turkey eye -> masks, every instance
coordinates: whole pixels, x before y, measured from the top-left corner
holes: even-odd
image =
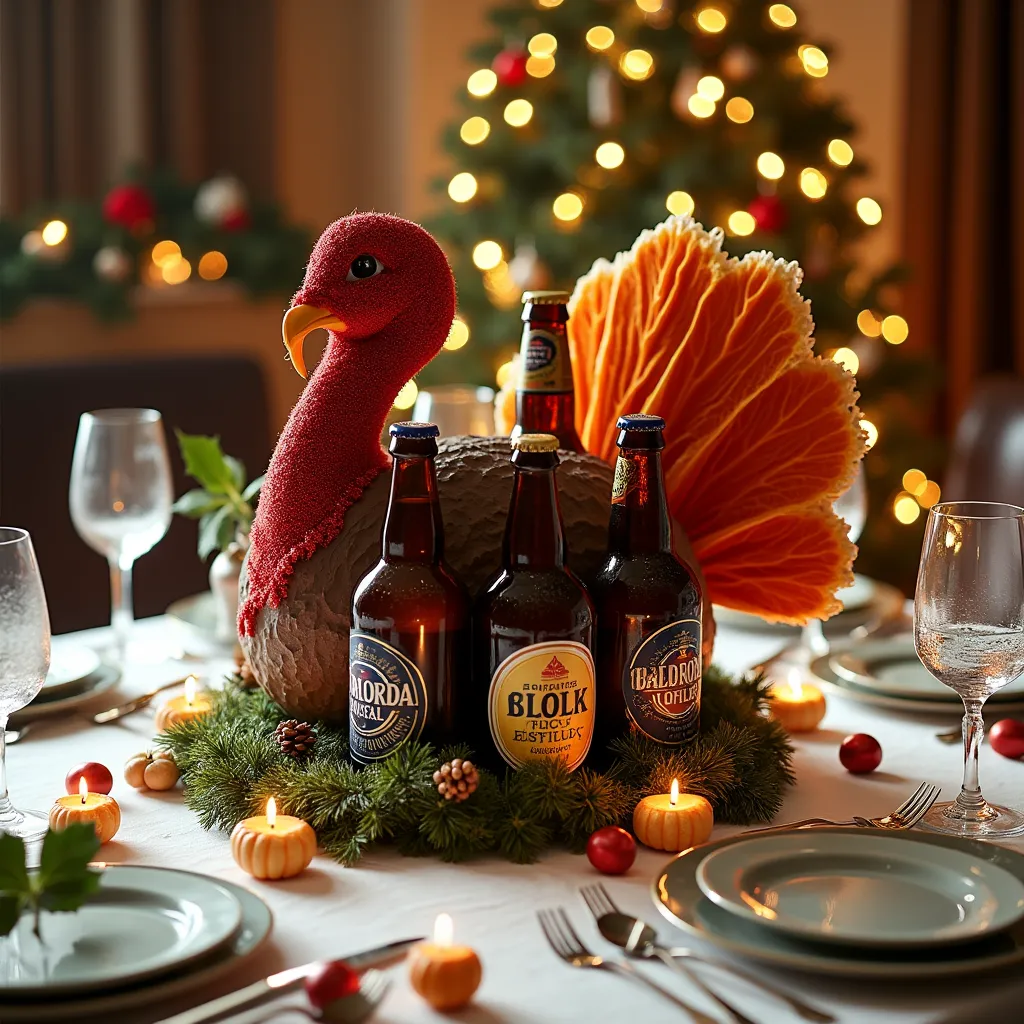
[[[384,266],[373,256],[369,254],[361,254],[354,259],[350,267],[347,277],[348,281],[367,279],[383,272]]]

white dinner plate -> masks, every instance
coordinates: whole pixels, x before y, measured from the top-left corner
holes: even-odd
[[[49,670],[39,697],[51,699],[67,692],[80,690],[88,678],[100,668],[101,662],[98,653],[91,648],[80,645],[58,645],[52,647]]]
[[[917,654],[913,634],[902,634],[887,639],[866,640],[834,655],[830,661],[830,667],[834,673],[846,682],[863,689],[885,695],[910,699],[946,700],[959,707],[961,700],[957,693],[937,680],[924,666]],[[1024,676],[1013,681],[989,697],[989,702],[998,703],[1008,700],[1024,700]]]
[[[99,890],[75,913],[44,913],[41,924],[46,956],[37,956],[31,917],[22,917],[15,928],[15,941],[24,952],[21,969],[0,975],[0,1003],[12,998],[68,996],[130,984],[173,970],[179,970],[227,943],[237,930],[242,917],[239,901],[214,879],[193,873],[124,866],[104,870]]]
[[[717,905],[764,928],[815,941],[871,947],[922,947],[974,941],[1005,929],[1024,917],[1024,884],[1008,872],[963,850],[907,843],[890,834],[853,830],[837,835],[805,830],[780,834],[766,833],[708,854],[697,867],[696,880],[704,894]]]
[[[865,948],[809,941],[766,929],[718,906],[706,897],[696,881],[696,867],[710,852],[747,841],[749,836],[739,835],[683,852],[666,866],[654,882],[651,895],[660,912],[694,940],[724,952],[780,967],[833,976],[902,979],[928,977],[946,977],[984,972],[1024,961],[1024,921],[982,940],[960,945],[895,948]],[[966,851],[986,862],[1004,869],[1024,883],[1024,855],[993,844],[927,833],[904,833],[897,841]],[[815,835],[851,835],[851,829],[816,828]]]
[[[86,685],[80,690],[73,688],[67,696],[58,696],[49,700],[37,699],[10,716],[10,726],[19,726],[30,720],[66,713],[87,704],[114,686],[120,679],[120,672],[112,666],[103,665],[99,670],[87,678]]]
[[[113,1022],[134,1019],[123,1015],[125,1011],[161,1005],[192,990],[210,984],[239,967],[242,962],[260,949],[269,935],[272,927],[272,912],[261,899],[247,889],[219,879],[218,884],[234,896],[241,908],[241,923],[234,936],[225,947],[212,953],[199,964],[180,973],[114,991],[46,1001],[4,1000],[2,1016],[3,1024],[12,1023],[59,1020],[103,1019]],[[110,867],[108,871],[121,871],[121,867]],[[171,869],[147,868],[153,872]]]

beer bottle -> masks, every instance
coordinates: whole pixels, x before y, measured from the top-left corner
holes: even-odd
[[[664,422],[658,415],[632,414],[618,418],[618,452],[612,492],[607,556],[595,579],[593,591],[598,613],[598,706],[597,739],[603,757],[610,741],[633,728],[654,741],[669,746],[681,746],[692,740],[698,731],[701,688],[702,592],[691,569],[674,555],[661,460]]]
[[[522,316],[524,326],[520,352],[519,377],[516,395],[516,425],[512,434],[513,439],[521,433],[550,433],[557,437],[560,448],[577,452],[584,451],[575,426],[575,405],[572,367],[566,331],[568,293],[563,291],[530,291],[523,294],[524,310]]]
[[[478,676],[490,680],[485,713],[478,716],[478,735],[489,733],[498,756],[516,769],[531,759],[549,756],[563,757],[571,771],[581,765],[591,746],[594,724],[595,669],[592,654],[594,611],[585,587],[566,565],[566,548],[555,477],[558,441],[552,434],[522,434],[513,441],[514,484],[503,543],[502,566],[485,587],[477,605]]]
[[[389,428],[393,469],[390,498],[383,530],[381,560],[358,582],[353,595],[350,640],[350,754],[355,763],[367,764],[384,759],[407,741],[420,739],[437,745],[455,740],[454,717],[468,680],[470,606],[467,591],[444,560],[444,539],[435,466],[437,425],[421,423],[395,423]]]

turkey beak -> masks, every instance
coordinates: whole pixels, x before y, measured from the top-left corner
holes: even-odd
[[[311,331],[321,328],[344,331],[347,325],[327,309],[305,304],[300,304],[289,309],[283,318],[282,329],[283,341],[293,366],[302,378],[306,378],[307,374],[303,353],[303,341]]]

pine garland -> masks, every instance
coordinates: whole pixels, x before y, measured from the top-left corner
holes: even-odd
[[[186,801],[205,829],[231,830],[238,820],[261,812],[272,794],[282,812],[302,817],[316,830],[323,850],[337,861],[351,866],[372,843],[393,844],[405,855],[432,855],[453,862],[494,851],[517,863],[531,862],[552,845],[581,851],[592,831],[605,825],[630,823],[632,810],[642,796],[666,792],[675,777],[683,790],[707,796],[719,821],[734,823],[769,822],[780,807],[786,787],[794,783],[791,746],[782,727],[763,716],[769,697],[763,677],[734,681],[713,667],[703,678],[700,739],[681,751],[664,748],[634,733],[613,742],[614,761],[606,774],[583,768],[571,774],[559,759],[538,760],[502,778],[482,769],[477,791],[463,803],[440,799],[431,776],[440,763],[454,757],[473,758],[468,745],[437,750],[426,744],[410,743],[378,765],[357,769],[348,762],[347,730],[326,722],[315,723],[318,740],[312,754],[300,761],[285,756],[274,739],[274,729],[288,715],[260,690],[245,689],[235,678],[213,696],[212,714],[174,726],[156,741],[174,754],[186,785]]]

